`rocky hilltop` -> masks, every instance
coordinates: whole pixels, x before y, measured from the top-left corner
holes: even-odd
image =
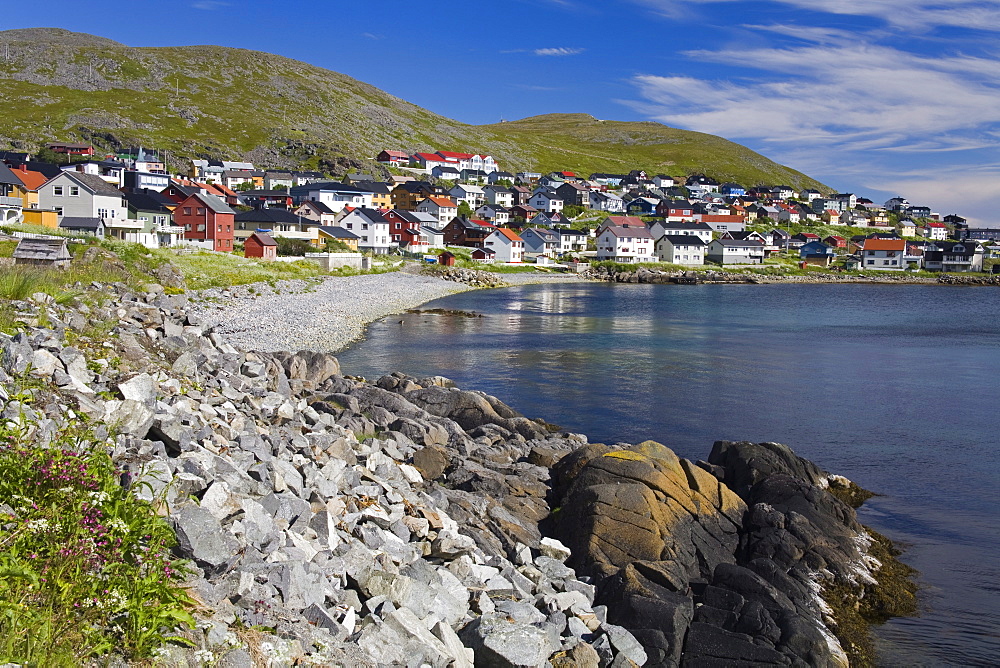
[[[197,295],[169,294],[156,284],[134,292],[120,284],[90,286],[103,300],[57,304],[43,294],[17,304],[22,332],[0,336],[2,418],[30,425],[41,445],[66,421],[83,414],[96,427],[94,447],[108,447],[133,493],[159,502],[179,538],[176,552],[194,564],[188,587],[197,601],[198,627],[183,631],[194,647],[167,646],[160,659],[167,665],[247,665],[630,666],[847,665],[849,658],[865,662],[862,641],[848,633],[852,615],[878,601],[890,557],[858,522],[849,502],[864,496],[852,483],[826,473],[779,444],[716,443],[707,462],[689,462],[659,443],[602,445],[521,415],[494,397],[453,387],[449,380],[389,374],[373,382],[345,375],[335,357],[320,351],[260,352],[236,349],[198,318]]]

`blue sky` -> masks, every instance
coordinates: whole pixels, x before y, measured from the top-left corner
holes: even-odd
[[[272,52],[342,72],[443,115],[475,124],[556,112],[581,112],[612,120],[657,120],[672,126],[716,134],[744,144],[835,187],[881,200],[899,194],[944,214],[957,212],[983,225],[1000,226],[1000,139],[1000,3],[996,0],[777,0],[753,2],[730,0],[493,0],[486,2],[301,0],[291,3],[262,0],[130,0],[47,0],[41,13],[25,2],[5,8],[0,28],[49,25],[106,36],[132,46],[215,44]]]

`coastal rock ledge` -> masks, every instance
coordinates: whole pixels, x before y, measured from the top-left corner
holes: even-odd
[[[522,415],[491,395],[456,388],[444,377],[415,378],[394,372],[372,382],[344,374],[335,356],[315,351],[264,353],[237,349],[201,323],[191,296],[166,294],[158,285],[136,292],[119,284],[93,286],[104,301],[56,303],[42,295],[16,304],[21,332],[0,337],[0,418],[24,425],[42,448],[74,420],[85,420],[94,437],[79,447],[107,448],[132,493],[156,503],[178,534],[177,554],[193,564],[188,589],[198,602],[198,626],[183,632],[192,646],[165,646],[155,665],[182,666],[403,665],[422,666],[843,666],[872,660],[864,644],[866,622],[904,611],[914,594],[907,583],[881,596],[892,548],[858,524],[853,507],[865,499],[864,491],[773,443],[716,443],[707,462],[691,463],[659,443],[602,445]]]

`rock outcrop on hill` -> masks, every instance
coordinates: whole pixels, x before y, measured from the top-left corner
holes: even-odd
[[[604,446],[523,416],[492,396],[455,388],[448,380],[391,374],[372,382],[344,375],[335,357],[316,351],[269,353],[241,352],[201,325],[185,295],[166,295],[158,285],[136,293],[118,285],[100,287],[115,297],[101,306],[58,306],[43,296],[17,305],[25,330],[15,336],[0,335],[2,389],[31,378],[36,397],[29,406],[13,392],[0,392],[3,419],[32,422],[40,444],[75,411],[96,421],[134,493],[161,500],[179,539],[178,552],[196,566],[190,587],[202,605],[194,648],[168,647],[167,665],[194,664],[193,651],[212,652],[217,665],[430,665],[435,666],[846,665],[845,654],[829,629],[836,623],[820,596],[823,582],[846,584],[858,591],[874,582],[864,531],[851,510],[823,488],[836,480],[777,444],[716,443],[708,463],[690,463],[658,443]]]

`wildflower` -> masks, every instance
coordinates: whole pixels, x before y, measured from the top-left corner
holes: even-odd
[[[48,520],[43,518],[30,520],[26,524],[27,528],[34,531],[41,531],[45,530],[49,528],[50,524]]]
[[[195,651],[194,655],[194,659],[199,662],[203,664],[211,664],[215,659],[214,653],[209,650],[202,649]]]
[[[237,647],[242,644],[238,636],[234,633],[230,631],[226,633],[224,639],[224,643],[232,647]]]

